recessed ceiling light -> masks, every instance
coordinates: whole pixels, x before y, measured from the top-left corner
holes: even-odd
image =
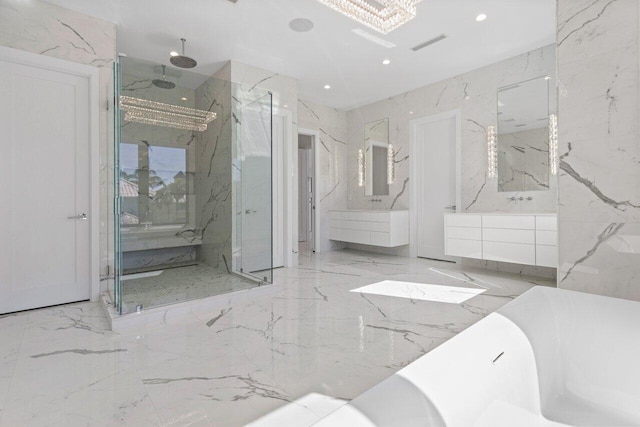
[[[382,62],[383,65],[389,65],[391,62],[392,61],[388,59],[384,59]]]
[[[314,27],[314,23],[311,20],[303,18],[297,18],[290,21],[289,26],[293,31],[298,32],[307,32],[311,31]]]
[[[186,101],[189,100],[185,97],[182,97],[181,99],[182,101]]]
[[[477,14],[476,18],[475,18],[477,22],[481,22],[487,19],[487,15],[483,13],[482,13],[478,15]]]
[[[415,113],[413,111],[409,111],[409,114],[412,115]]]
[[[174,57],[179,56],[179,53],[175,51],[171,51],[170,54],[171,57]]]
[[[285,108],[288,108],[288,105],[286,104],[282,106]]]
[[[327,84],[328,85],[324,85],[324,89],[328,90],[331,89],[331,86]]]

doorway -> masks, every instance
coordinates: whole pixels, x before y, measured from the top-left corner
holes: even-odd
[[[298,246],[300,255],[310,256],[315,250],[315,241],[314,237],[315,221],[315,165],[314,136],[308,135],[300,134],[298,138],[298,235]]]
[[[459,176],[460,146],[460,112],[457,110],[410,121],[411,141],[410,165],[412,186],[411,195],[411,256],[453,262],[459,259],[445,255],[444,244],[444,214],[457,212],[460,206]]]
[[[96,298],[98,293],[97,228],[98,205],[97,192],[97,91],[98,71],[91,67],[7,48],[0,48],[0,125],[5,135],[0,141],[0,197],[3,202],[0,206],[0,287],[0,314]]]

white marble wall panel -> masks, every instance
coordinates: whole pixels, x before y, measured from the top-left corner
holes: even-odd
[[[235,222],[236,199],[242,190],[242,182],[233,178],[234,160],[238,152],[238,144],[242,144],[234,125],[238,119],[237,115],[243,106],[260,98],[268,91],[272,93],[274,108],[290,111],[292,119],[291,136],[292,140],[297,140],[297,100],[298,96],[297,81],[292,78],[233,61],[230,61],[211,78],[196,90],[196,108],[214,111],[219,115],[206,131],[197,136],[196,195],[198,202],[198,226],[202,236],[202,245],[198,251],[198,260],[215,267],[231,270],[233,251],[239,249],[238,243],[234,249],[233,239],[251,230],[240,230]]]
[[[348,179],[348,206],[354,209],[409,209],[409,160],[410,120],[460,108],[462,116],[462,152],[461,191],[463,212],[555,212],[557,203],[556,184],[552,183],[550,191],[522,192],[498,192],[497,180],[486,180],[486,126],[496,125],[497,89],[504,86],[546,75],[555,76],[555,47],[550,45],[480,69],[349,111],[347,115],[349,132]],[[390,194],[386,196],[367,197],[357,183],[357,150],[362,147],[364,127],[366,123],[386,117],[390,118],[390,141],[396,149],[396,180],[390,187]],[[533,196],[530,202],[515,202],[508,200],[509,196]],[[382,202],[372,202],[371,199],[382,199]]]
[[[296,79],[235,61],[230,61],[230,77],[234,87],[234,109],[239,110],[241,106],[262,97],[267,91],[272,93],[272,104],[274,114],[290,114],[291,124],[288,137],[292,144],[297,143],[298,131],[298,83]],[[297,236],[294,236],[292,248],[294,264],[297,263]],[[293,164],[294,176],[297,176],[297,155],[287,160]],[[234,192],[234,205],[239,202],[237,196],[240,192]],[[294,188],[293,193],[297,201],[297,188]],[[290,182],[295,186],[297,182],[293,178]],[[297,231],[297,217],[293,229]],[[251,230],[243,230],[242,233],[251,233]],[[244,144],[239,139],[236,144]],[[240,250],[238,244],[236,249]]]
[[[112,107],[113,80],[112,68],[116,55],[116,29],[114,24],[91,17],[38,0],[6,0],[0,2],[0,45],[98,67],[100,74],[99,120],[100,124],[100,273],[105,274],[109,266],[113,267],[113,238],[112,234],[113,212],[113,125],[112,111],[107,109],[107,102]],[[107,282],[102,282],[105,288]]]
[[[316,205],[319,215],[319,223],[320,239],[316,247],[316,253],[343,248],[344,244],[329,239],[329,210],[347,209],[347,117],[346,112],[300,100],[298,100],[298,121],[300,128],[317,131],[319,135],[319,171],[316,171],[318,194]]]
[[[231,270],[232,206],[231,202],[232,182],[232,93],[231,82],[226,78],[229,73],[230,64],[228,64],[196,90],[196,108],[216,112],[217,119],[210,123],[207,130],[196,134],[196,166],[195,181],[196,203],[196,222],[202,243],[197,252],[197,260],[211,266]]]
[[[559,258],[558,287],[623,298],[640,300],[640,288],[637,284],[640,273],[640,188],[639,108],[639,3],[635,0],[558,0],[558,56],[560,93],[559,102],[559,135],[561,159],[559,183]]]

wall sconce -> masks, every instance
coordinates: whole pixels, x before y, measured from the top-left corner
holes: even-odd
[[[492,179],[496,178],[497,172],[497,139],[496,130],[495,126],[488,126],[487,129],[487,175],[488,179]]]
[[[363,187],[365,182],[365,163],[364,152],[361,148],[358,151],[358,185],[359,187]]]
[[[558,120],[556,114],[551,114],[549,117],[549,163],[550,171],[551,175],[557,175],[558,171],[559,162],[558,151]]]
[[[394,163],[394,148],[392,144],[388,144],[387,155],[387,184],[390,185],[394,183],[395,174]]]

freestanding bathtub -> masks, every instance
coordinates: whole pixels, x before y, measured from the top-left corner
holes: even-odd
[[[640,303],[550,288],[536,287],[485,318],[315,424],[319,427],[392,426],[504,427],[555,426],[640,426]]]

